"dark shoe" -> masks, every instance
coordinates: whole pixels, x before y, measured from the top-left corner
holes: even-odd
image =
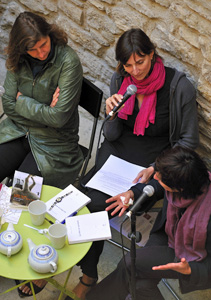
[[[91,284],[87,284],[83,282],[82,277],[79,278],[79,279],[82,284],[88,287],[92,287],[96,285],[98,279],[97,279]]]
[[[42,287],[37,286],[36,284],[32,283],[33,285],[35,294],[37,294],[42,291],[45,287],[45,285]],[[23,292],[18,288],[17,288],[19,296],[20,297],[22,298],[26,297],[30,297],[34,295],[32,294],[27,294]],[[30,282],[29,282],[25,284],[24,285],[30,288],[31,291],[31,289]],[[16,284],[19,284],[20,282],[21,281],[15,280]]]
[[[96,285],[98,279],[97,279],[91,284],[87,284],[83,282],[82,277],[79,278],[79,279],[82,285],[83,283],[84,286],[91,287],[92,287]],[[67,297],[63,300],[72,300],[74,299],[69,296],[65,296]]]

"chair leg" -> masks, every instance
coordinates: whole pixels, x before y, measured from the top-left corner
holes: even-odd
[[[174,297],[176,300],[181,300],[171,286],[168,282],[167,279],[163,278],[162,281],[166,287],[167,287],[170,292]]]

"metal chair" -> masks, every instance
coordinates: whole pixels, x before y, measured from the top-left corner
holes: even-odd
[[[88,164],[91,157],[94,141],[97,125],[98,120],[103,96],[103,91],[86,78],[83,78],[83,81],[81,95],[79,105],[92,115],[94,119],[93,122],[91,134],[89,142],[89,146],[87,149],[84,145],[79,145],[82,151],[84,159],[84,161],[80,175],[79,180],[80,181],[82,180],[84,176],[87,169]]]

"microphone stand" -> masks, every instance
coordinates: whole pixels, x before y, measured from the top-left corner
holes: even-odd
[[[136,300],[136,242],[140,242],[142,237],[140,232],[136,232],[136,215],[133,211],[132,213],[131,218],[131,232],[129,235],[129,236],[131,240],[130,256],[131,258],[131,292],[132,300]]]

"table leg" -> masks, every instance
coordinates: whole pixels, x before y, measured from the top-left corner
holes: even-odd
[[[32,282],[33,281],[27,280],[26,281],[19,283],[21,284],[16,285],[13,287],[1,293],[0,296],[14,290],[15,289],[29,282],[30,282],[30,286],[32,291],[32,293],[34,300],[36,300],[36,298],[33,285]]]
[[[30,285],[33,297],[34,300],[36,300],[36,297],[33,284],[32,285],[32,281],[30,281]]]
[[[47,278],[45,279],[55,287],[61,291],[60,295],[59,296],[58,300],[61,300],[63,295],[64,294],[65,294],[76,300],[78,300],[78,299],[74,292],[71,291],[66,289],[66,286],[70,276],[72,269],[73,268],[69,269],[68,273],[66,277],[64,285],[59,284],[55,279],[51,278]]]
[[[58,300],[61,300],[64,293],[65,294],[69,296],[75,300],[80,300],[75,294],[75,293],[71,291],[66,289],[66,286],[68,282],[72,269],[73,268],[69,269],[68,273],[66,277],[64,285],[59,284],[56,280],[51,277],[50,278],[46,278],[45,280],[52,284],[55,287],[61,291],[60,295],[59,296]],[[33,299],[36,300],[36,295],[34,289],[34,287],[32,283],[32,280],[24,280],[26,281],[19,283],[21,284],[16,285],[9,289],[1,293],[0,296],[14,290],[15,289],[29,282],[30,282],[30,286],[32,293]]]

